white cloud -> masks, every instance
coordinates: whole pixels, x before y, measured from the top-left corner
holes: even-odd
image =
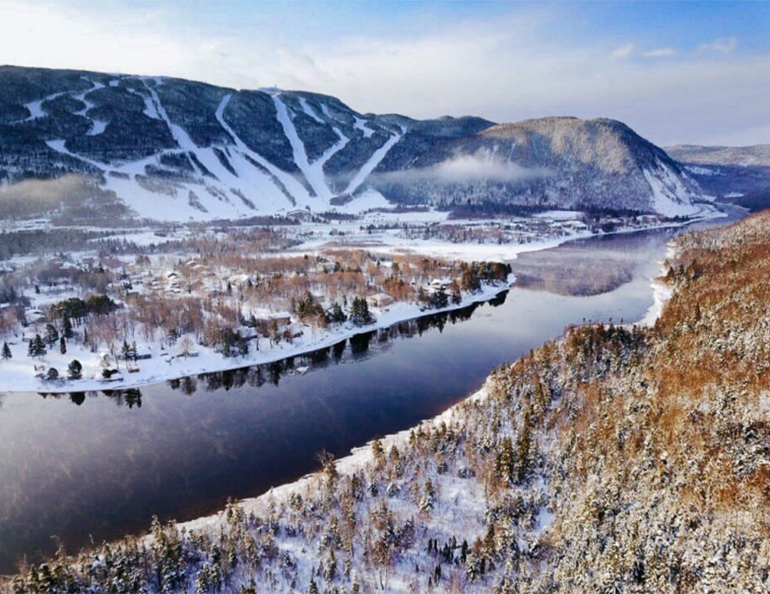
[[[677,49],[671,48],[660,48],[645,52],[643,55],[646,57],[651,57],[655,58],[662,57],[670,57],[677,56],[679,53]]]
[[[497,158],[491,155],[482,154],[480,155],[462,155],[440,163],[432,167],[380,174],[379,178],[392,183],[436,182],[447,183],[464,183],[478,181],[513,182],[548,177],[553,173],[544,168],[529,169],[502,158]]]
[[[714,52],[724,54],[730,54],[736,49],[738,42],[735,37],[727,37],[723,38],[717,39],[709,43],[702,44],[698,46],[698,52],[702,53],[709,52]]]
[[[296,34],[292,37],[279,22],[263,30],[217,26],[202,19],[180,19],[180,13],[188,9],[185,3],[92,4],[92,10],[74,10],[70,4],[0,0],[0,63],[177,76],[243,89],[275,85],[332,94],[361,112],[399,113],[418,118],[473,114],[499,122],[551,115],[619,118],[655,143],[697,142],[734,133],[758,143],[770,141],[763,135],[770,124],[770,55],[740,55],[735,38],[720,38],[674,60],[631,59],[645,56],[632,42],[613,49],[605,39],[571,39],[561,28],[553,5],[514,11],[513,15],[448,24],[438,19],[425,19],[424,26],[376,32],[360,27],[328,36]],[[645,52],[648,57],[675,56],[673,48],[662,47]]]
[[[634,50],[634,46],[631,42],[616,49],[612,52],[611,57],[615,59],[626,59],[632,56]]]

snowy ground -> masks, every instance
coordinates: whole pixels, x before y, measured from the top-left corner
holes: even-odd
[[[651,279],[651,286],[653,293],[653,303],[639,322],[642,326],[652,327],[660,316],[665,305],[670,299],[672,295],[672,290],[660,277]],[[660,270],[663,276],[668,270],[666,264],[666,260],[671,260],[675,255],[676,251],[673,245],[669,244],[665,260],[661,262],[661,266]]]
[[[291,344],[284,341],[272,347],[267,339],[259,339],[260,350],[252,349],[247,356],[226,358],[212,350],[197,345],[189,358],[181,355],[181,347],[166,349],[153,345],[137,344],[139,354],[150,354],[151,358],[136,362],[137,371],[129,372],[124,361],[120,363],[121,374],[107,380],[101,378],[103,352],[93,353],[78,344],[68,345],[66,354],[60,354],[57,342],[43,358],[30,358],[27,354],[29,335],[18,341],[9,343],[13,357],[1,363],[0,392],[30,392],[63,393],[96,390],[133,388],[202,373],[215,372],[273,362],[328,347],[357,334],[391,326],[399,322],[426,315],[462,308],[474,303],[488,300],[509,287],[514,280],[512,275],[507,283],[484,285],[480,292],[463,296],[462,303],[438,310],[434,309],[423,311],[417,304],[395,303],[383,309],[372,308],[376,323],[358,328],[349,322],[331,330],[323,331],[306,326],[302,336],[295,338]],[[75,358],[83,365],[83,378],[79,380],[64,379],[68,364]],[[48,381],[36,376],[36,369],[42,370],[55,367],[61,376],[58,380]]]

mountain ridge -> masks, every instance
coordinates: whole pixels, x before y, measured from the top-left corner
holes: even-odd
[[[0,68],[0,182],[7,186],[22,180],[50,180],[70,173],[87,177],[91,188],[105,202],[122,203],[139,217],[178,220],[206,220],[281,213],[303,208],[317,213],[337,207],[352,212],[398,204],[424,204],[448,208],[469,204],[516,205],[538,208],[583,208],[645,212],[687,217],[700,209],[692,203],[702,198],[699,186],[666,153],[617,121],[551,117],[503,125],[472,116],[417,120],[398,114],[373,115],[356,112],[339,99],[319,93],[275,89],[239,90],[184,79],[5,66]],[[506,146],[505,132],[516,134],[516,149]]]

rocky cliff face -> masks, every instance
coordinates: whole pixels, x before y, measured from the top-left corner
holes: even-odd
[[[73,173],[87,180],[91,189],[128,206],[137,216],[173,220],[232,218],[307,209],[318,212],[334,207],[358,210],[400,202],[453,206],[469,204],[522,205],[540,208],[586,208],[635,210],[672,216],[693,214],[700,189],[665,152],[641,138],[623,124],[608,120],[583,121],[572,118],[549,118],[502,125],[472,117],[417,121],[403,116],[360,114],[331,96],[278,90],[240,91],[185,80],[5,66],[0,69],[0,179],[7,186],[23,180],[49,180]]]

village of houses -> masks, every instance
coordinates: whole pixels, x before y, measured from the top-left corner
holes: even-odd
[[[205,372],[273,361],[333,344],[353,334],[416,317],[424,312],[457,307],[491,297],[509,286],[510,265],[483,263],[468,264],[410,253],[395,255],[374,254],[360,248],[332,248],[301,253],[286,252],[286,237],[262,230],[244,230],[217,236],[209,234],[166,244],[162,249],[144,249],[135,245],[73,255],[19,262],[1,276],[3,290],[14,295],[0,310],[1,369],[7,389],[52,392],[130,387]]]

